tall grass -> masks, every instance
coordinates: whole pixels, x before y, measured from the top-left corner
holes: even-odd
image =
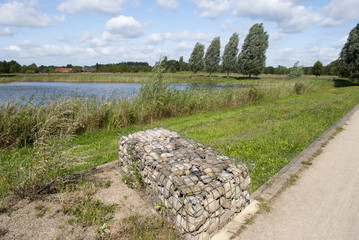
[[[95,98],[75,97],[69,97],[65,99],[56,99],[48,103],[20,102],[15,102],[6,101],[0,105],[0,149],[8,149],[30,145],[45,135],[49,137],[78,134],[91,130],[104,129],[116,129],[132,125],[153,123],[160,120],[171,117],[188,115],[205,110],[213,110],[229,108],[249,103],[255,101],[284,97],[329,87],[333,85],[326,80],[293,82],[280,80],[276,82],[263,83],[244,88],[200,89],[187,88],[186,90],[180,90],[170,87],[164,79],[162,65],[157,64],[148,80],[142,85],[137,96],[131,99],[121,99],[99,100]]]

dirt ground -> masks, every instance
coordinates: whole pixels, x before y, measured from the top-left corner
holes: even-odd
[[[340,132],[323,148],[323,152],[317,157],[313,161],[312,165],[302,171],[296,181],[295,185],[286,189],[275,199],[270,203],[271,209],[269,213],[257,214],[252,224],[247,224],[245,229],[235,240],[246,239],[299,239],[359,239],[359,152],[358,148],[359,136],[359,110],[357,110],[346,123],[344,130]]]
[[[5,212],[0,215],[0,239],[60,239],[96,239],[96,226],[88,226],[84,227],[73,221],[73,216],[66,214],[62,211],[63,204],[70,198],[80,193],[71,191],[47,195],[43,199],[34,201],[22,200]],[[153,215],[158,215],[154,208],[146,197],[138,191],[130,188],[121,180],[122,176],[116,167],[112,167],[94,175],[98,180],[110,182],[109,186],[98,188],[90,198],[100,201],[105,204],[116,204],[116,209],[113,218],[106,227],[112,234],[116,234],[121,226],[120,222],[123,218],[135,215],[147,217]]]

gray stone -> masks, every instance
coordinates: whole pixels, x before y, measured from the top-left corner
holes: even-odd
[[[204,205],[205,209],[208,213],[212,213],[218,210],[220,206],[219,201],[209,196],[208,195],[204,202]]]

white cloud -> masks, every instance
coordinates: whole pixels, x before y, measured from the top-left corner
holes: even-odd
[[[332,46],[333,48],[342,49],[346,42],[347,42],[348,36],[345,36],[343,37],[337,41],[332,44]]]
[[[234,22],[234,19],[227,19],[223,22],[222,22],[221,26],[221,30],[224,31],[231,29]]]
[[[21,50],[20,47],[13,45],[11,45],[8,47],[3,48],[7,51],[15,52],[19,52]]]
[[[120,16],[113,18],[108,21],[107,22],[105,26],[105,31],[103,34],[103,39],[111,41],[114,40],[130,38],[135,38],[139,37],[143,34],[144,26],[142,25],[136,20],[132,17],[129,17],[121,15]]]
[[[37,11],[34,7],[36,6],[37,1],[27,1],[23,2],[17,1],[9,1],[0,5],[0,25],[14,26],[19,27],[44,27],[49,26],[54,24],[53,20],[46,14],[41,13]]]
[[[198,12],[199,12],[200,17],[212,19],[216,19],[217,18],[230,9],[231,5],[231,1],[229,0],[193,0],[198,7],[199,8]]]
[[[358,18],[359,6],[359,1],[355,0],[332,0],[329,4],[325,6],[322,10],[323,14],[327,17],[321,22],[321,26],[326,27],[340,26],[342,24],[347,20],[357,20]]]
[[[0,36],[12,36],[13,34],[12,30],[8,27],[4,27],[6,28],[0,28]]]
[[[300,5],[296,5],[292,2],[288,0],[256,0],[250,1],[242,0],[232,1],[234,10],[233,14],[239,17],[248,17],[254,19],[263,19],[269,21],[275,22],[279,27],[281,32],[286,33],[295,33],[303,31],[311,24],[314,23],[319,22],[321,19],[320,15],[309,8]]]
[[[145,39],[145,43],[155,45],[160,43],[166,40],[177,41],[191,40],[200,41],[210,41],[214,38],[213,34],[211,34],[203,32],[194,32],[182,31],[184,32],[170,33],[155,33],[150,35]]]
[[[339,49],[330,47],[325,48],[319,47],[313,47],[308,49],[307,50],[307,61],[311,61],[312,62],[311,66],[312,65],[317,61],[319,60],[324,64],[322,65],[326,65],[335,60],[338,59],[340,51]]]
[[[156,0],[158,6],[162,8],[167,10],[174,11],[178,10],[180,5],[179,4],[177,0]]]
[[[75,13],[81,12],[90,13],[100,13],[117,14],[121,11],[123,10],[123,6],[126,0],[64,0],[57,8],[58,10],[62,12]]]

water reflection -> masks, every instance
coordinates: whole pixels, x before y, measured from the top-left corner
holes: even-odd
[[[25,101],[26,102],[30,100],[36,103],[43,102],[47,102],[61,98],[74,97],[86,97],[90,98],[94,97],[98,99],[123,98],[131,98],[137,95],[137,94],[142,83],[83,83],[61,82],[12,82],[10,83],[0,84],[0,103],[4,102],[5,100],[13,102]],[[243,86],[232,84],[204,84],[182,83],[174,83],[169,86],[181,90],[183,90],[187,88],[199,90],[204,89],[218,89],[230,87],[243,87]]]

